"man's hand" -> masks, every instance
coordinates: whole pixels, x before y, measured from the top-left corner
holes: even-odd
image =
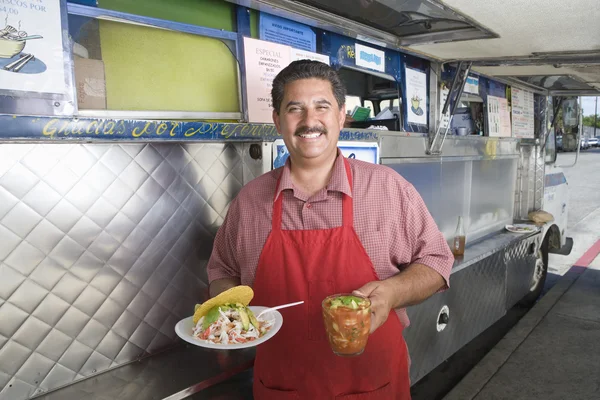
[[[225,291],[241,284],[240,278],[222,278],[224,279],[219,279],[212,282],[209,286],[209,297],[212,298]]]
[[[418,304],[424,301],[439,290],[445,288],[446,284],[444,279],[441,275],[431,268],[422,264],[412,264],[403,271],[387,279],[380,281],[373,281],[366,284],[352,293],[368,297],[371,302],[371,333],[383,324],[387,319],[391,310],[394,309]]]
[[[378,328],[385,323],[392,308],[394,292],[387,281],[373,281],[354,291],[353,294],[366,297],[371,301],[371,325],[370,332],[373,333]]]

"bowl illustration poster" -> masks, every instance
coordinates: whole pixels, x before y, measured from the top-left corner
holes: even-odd
[[[29,0],[27,1],[16,1],[0,2],[0,90],[36,92],[63,94],[66,88],[65,79],[64,54],[62,36],[60,0]]]
[[[377,164],[379,163],[379,147],[377,142],[342,141],[338,141],[338,146],[344,157]],[[285,163],[289,156],[289,152],[283,140],[284,139],[277,139],[273,142],[272,157],[272,169],[275,169],[284,166]]]
[[[417,70],[406,67],[406,75],[407,105],[408,110],[407,115],[407,122],[422,125],[427,125],[427,79],[426,74]]]

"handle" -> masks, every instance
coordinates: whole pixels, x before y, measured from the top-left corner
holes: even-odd
[[[43,38],[42,36],[38,35],[30,35],[32,36],[28,36],[16,39],[19,41],[31,40],[35,39],[39,39]]]
[[[298,301],[300,302],[290,303],[286,304],[270,308],[267,309],[262,311],[257,317],[257,319],[264,314],[268,312],[280,309],[294,306],[299,305],[304,303],[304,301]]]

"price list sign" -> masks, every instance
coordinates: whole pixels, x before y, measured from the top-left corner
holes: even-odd
[[[534,94],[531,92],[513,87],[511,90],[512,102],[512,133],[514,137],[521,138],[534,138]]]
[[[249,122],[260,123],[273,123],[272,114],[273,109],[272,107],[271,92],[273,80],[278,73],[290,63],[290,47],[284,45],[248,38],[244,38],[244,42],[246,69],[246,78]]]

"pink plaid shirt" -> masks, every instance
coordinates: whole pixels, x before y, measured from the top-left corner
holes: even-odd
[[[283,195],[282,230],[294,230],[330,229],[342,225],[342,193],[353,197],[354,228],[373,264],[379,280],[387,279],[412,263],[419,263],[431,267],[445,278],[447,289],[454,258],[446,241],[427,209],[416,189],[396,172],[385,166],[349,159],[354,185],[353,193],[351,193],[342,158],[338,157],[328,186],[310,198],[292,184],[288,157],[285,166],[264,174],[245,185],[230,205],[225,219],[216,236],[213,251],[207,266],[209,282],[223,278],[240,278],[242,284],[252,286],[261,252],[271,229],[272,208],[278,176],[282,174],[280,187],[277,195]],[[403,326],[408,327],[409,321],[405,309],[397,309],[397,313]]]

